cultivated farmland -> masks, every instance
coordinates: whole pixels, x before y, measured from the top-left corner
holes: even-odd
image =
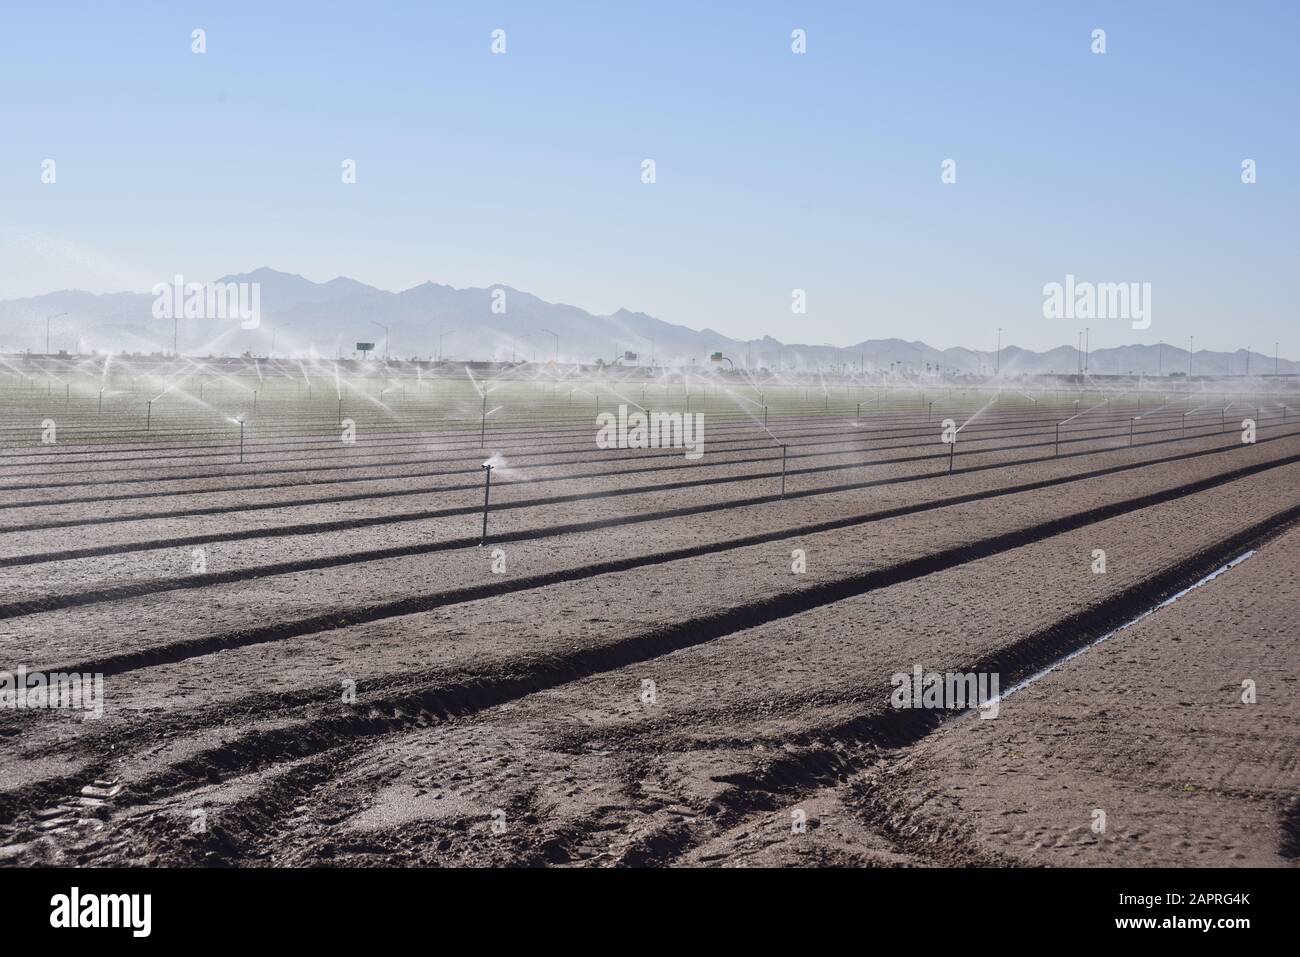
[[[171,372],[73,368],[0,382],[0,672],[103,675],[102,718],[64,707],[0,709],[0,864],[382,865],[965,864],[1279,864],[1297,851],[1297,521],[1300,517],[1300,431],[1295,394],[1273,384],[1040,381],[1023,389],[957,382],[747,380],[738,376],[399,368],[379,373],[286,363],[243,369],[192,367]],[[897,707],[894,678],[914,671],[997,676],[996,718],[977,708]],[[704,416],[701,450],[598,441],[598,414],[636,412]]]

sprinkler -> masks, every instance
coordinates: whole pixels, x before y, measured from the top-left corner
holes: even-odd
[[[146,431],[150,431],[151,418],[151,414],[152,400],[147,400],[147,407]]]
[[[763,426],[766,431],[768,422],[768,409],[766,405],[763,406],[764,415]]]
[[[238,419],[240,429],[239,463],[243,465],[244,459],[244,439],[245,421],[242,415]]]
[[[102,406],[103,390],[101,389],[98,394],[98,408],[97,412],[102,414]]]
[[[948,472],[952,473],[955,455],[956,438],[955,434],[952,441],[950,444],[950,456]]]
[[[494,466],[488,463],[484,463],[481,467],[485,474],[485,492],[483,512],[482,530],[480,546],[486,544],[490,488],[490,480],[491,472]]]
[[[486,409],[486,393],[484,393],[482,399],[481,429],[480,440],[480,448],[485,448],[485,427],[487,410]],[[485,514],[485,522],[486,520],[486,512]]]
[[[339,427],[342,428],[343,414],[343,403],[341,397],[338,400],[338,413]]]
[[[254,389],[253,394],[253,412],[256,413],[257,409],[257,405],[258,391]]]
[[[782,466],[781,475],[780,498],[784,500],[785,490],[786,467],[787,447],[785,444],[781,444],[782,454]]]
[[[1059,433],[1060,423],[1058,422],[1055,427],[1055,448],[1054,457],[1059,457]]]
[[[932,401],[928,403],[927,410],[927,422],[931,421],[933,403]]]
[[[1134,425],[1138,417],[1130,417],[1130,438],[1129,444],[1130,448],[1133,444],[1134,438]]]
[[[1188,413],[1187,411],[1183,411],[1181,415],[1181,437],[1185,437],[1186,429],[1185,421]]]
[[[861,418],[861,402],[857,402],[857,412],[856,417],[859,421]]]

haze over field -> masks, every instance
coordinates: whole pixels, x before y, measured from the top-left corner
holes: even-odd
[[[637,354],[634,364],[680,365],[707,364],[710,354],[722,350],[736,366],[804,371],[844,367],[846,371],[887,369],[895,362],[911,373],[928,371],[991,372],[999,365],[996,349],[938,348],[885,335],[897,325],[887,320],[862,320],[856,328],[864,338],[841,346],[764,338],[740,341],[709,329],[698,330],[625,309],[597,316],[575,306],[548,302],[506,285],[464,289],[428,282],[394,293],[343,276],[321,283],[264,267],[250,273],[221,277],[220,283],[257,283],[260,289],[262,322],[256,330],[241,329],[238,323],[200,319],[182,320],[175,331],[180,352],[194,354],[269,354],[274,343],[277,355],[352,355],[357,341],[373,341],[380,356],[387,345],[390,356],[482,360],[609,362],[629,351]],[[153,317],[154,296],[149,293],[94,294],[83,291],[67,291],[0,303],[0,351],[44,351],[46,317],[51,317],[51,351],[155,352],[172,350],[173,321]],[[1187,348],[1153,343],[1090,350],[1087,368],[1094,374],[1187,372]],[[1073,373],[1081,359],[1075,347],[1065,346],[1042,353],[1022,349],[1004,340],[999,367],[1006,373]],[[1195,374],[1244,374],[1248,368],[1245,350],[1227,353],[1196,349]],[[1248,370],[1259,375],[1274,372],[1274,356],[1252,350]],[[1297,372],[1296,363],[1282,358],[1275,368],[1284,375]]]

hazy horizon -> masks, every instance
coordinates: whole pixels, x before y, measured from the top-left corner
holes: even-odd
[[[670,2],[650,14],[591,5],[541,12],[513,3],[471,10],[315,7],[109,10],[85,2],[12,10],[0,47],[11,80],[0,93],[8,141],[0,177],[0,300],[63,290],[144,291],[178,273],[201,281],[266,266],[321,282],[342,275],[393,292],[431,281],[461,289],[507,285],[602,316],[623,309],[732,337],[843,345],[875,337],[992,350],[997,341],[1039,351],[1073,344],[1079,323],[1043,318],[1043,286],[1071,275],[1096,283],[1151,283],[1152,325],[1092,321],[1093,349],[1164,340],[1214,349],[1294,352],[1294,309],[1282,278],[1292,270],[1300,194],[1289,168],[1300,145],[1289,116],[1296,100],[1297,8],[1280,3],[1248,16],[1209,4],[1008,6],[997,15],[944,3],[865,11],[852,4],[756,5],[745,18]],[[806,292],[807,314],[791,314],[792,291]],[[807,53],[792,52],[792,30],[806,30]],[[1241,182],[1243,160],[1257,162],[1257,183]],[[956,183],[940,182],[944,160],[956,160]],[[1106,53],[1089,50],[1096,28],[1106,30]],[[204,29],[206,53],[192,53],[192,30]],[[655,160],[656,182],[642,183],[642,160]],[[341,182],[343,161],[356,161],[356,183]],[[44,161],[56,161],[57,181],[41,182]],[[496,29],[505,30],[506,53],[491,52]]]

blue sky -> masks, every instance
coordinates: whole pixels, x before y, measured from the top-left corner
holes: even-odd
[[[177,273],[200,280],[266,265],[323,280],[341,274],[394,290],[430,279],[458,286],[502,283],[602,313],[623,307],[731,335],[841,344],[888,336],[991,348],[999,325],[1005,342],[1040,349],[1074,342],[1075,322],[1042,318],[1042,286],[1072,273],[1083,280],[1151,282],[1153,323],[1144,333],[1117,321],[1092,323],[1093,347],[1196,336],[1197,348],[1300,352],[1295,294],[1299,186],[1300,3],[847,3],[529,3],[56,3],[8,6],[0,53],[0,299],[70,288],[143,291]],[[793,288],[807,290],[808,315],[790,314]],[[790,52],[791,29],[807,30],[808,54]],[[1242,159],[1257,160],[1259,182],[1241,184]],[[507,54],[491,55],[490,32],[506,29]],[[957,160],[957,184],[940,183],[940,162]],[[642,159],[657,161],[657,184],[640,183]],[[191,30],[206,29],[208,53],[191,53]],[[1092,29],[1106,29],[1107,53],[1090,53]],[[57,184],[40,183],[41,161],[57,161]],[[340,183],[342,160],[357,161],[358,183]]]

